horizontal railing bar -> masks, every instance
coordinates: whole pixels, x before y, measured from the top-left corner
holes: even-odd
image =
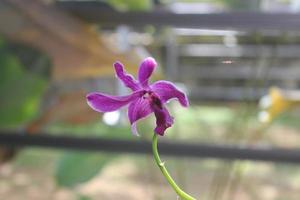
[[[69,136],[61,136],[45,134],[42,133],[33,135],[24,134],[19,134],[16,132],[8,132],[0,131],[0,145],[8,147],[36,147],[60,149],[67,150],[90,151],[98,151],[120,153],[151,154],[151,145],[149,141],[139,140],[128,140],[97,138],[85,138]],[[161,141],[159,143],[159,150],[163,155],[174,156],[181,156],[199,158],[230,159],[261,161],[281,162],[292,163],[300,163],[300,149],[285,149],[257,146],[239,146],[192,143],[173,142]]]
[[[233,57],[237,58],[242,57],[250,58],[257,57],[264,57],[271,58],[269,57],[290,58],[298,58],[300,53],[300,45],[263,45],[247,44],[237,45],[233,47],[228,47],[222,44],[186,44],[180,46],[180,56],[197,57]]]
[[[212,66],[198,64],[198,66],[194,65],[189,65],[181,64],[179,68],[178,67],[178,72],[177,76],[182,79],[187,78],[211,80],[261,80],[262,78],[266,80],[270,80],[287,81],[291,80],[296,81],[300,81],[300,66],[272,66],[266,67],[263,71],[256,66],[252,65],[243,65],[242,63],[237,66],[237,65],[226,64],[222,65],[210,65]]]
[[[117,25],[126,24],[132,26],[143,26],[151,24],[151,25],[162,26],[167,25],[176,27],[199,28],[228,29],[259,30],[258,29],[266,30],[264,29],[279,30],[300,30],[300,14],[290,13],[271,13],[249,12],[218,13],[206,14],[180,14],[169,12],[165,10],[160,11],[142,12],[120,12],[104,7],[103,3],[95,1],[83,2],[85,1],[57,1],[57,6],[74,14],[80,17],[84,20],[91,23],[97,23],[107,25]]]
[[[190,95],[189,93],[190,98],[196,100],[196,99],[207,100],[213,100],[234,101],[243,101],[248,100],[255,101],[259,99],[264,95],[268,93],[268,89],[261,87],[258,88],[254,87],[231,86],[221,86],[223,85],[215,86],[202,85],[200,86],[194,86],[190,87]]]

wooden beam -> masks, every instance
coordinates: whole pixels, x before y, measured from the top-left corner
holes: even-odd
[[[54,5],[50,3],[48,4],[41,0],[4,0],[0,2],[0,33],[14,42],[20,42],[38,49],[44,52],[50,57],[53,64],[52,73],[54,80],[60,80],[75,79],[113,75],[113,70],[112,63],[119,60],[128,66],[132,66],[128,71],[135,71],[140,61],[136,53],[132,51],[121,53],[113,49],[102,40],[101,36],[91,24],[88,24],[58,8]]]

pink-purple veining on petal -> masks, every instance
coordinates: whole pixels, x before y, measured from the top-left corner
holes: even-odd
[[[114,96],[101,93],[94,92],[90,93],[86,96],[88,105],[93,109],[96,111],[101,112],[109,112],[117,110],[123,106],[124,106],[133,101],[134,101],[139,98],[144,94],[144,91],[140,91],[142,90],[134,92],[132,94],[124,96]]]
[[[148,86],[148,81],[154,70],[157,64],[155,60],[153,58],[149,57],[142,61],[142,63],[139,68],[138,77],[139,82],[143,88]]]
[[[144,98],[139,98],[133,102],[130,103],[128,109],[128,117],[131,124],[132,133],[135,135],[139,135],[137,130],[136,127],[136,122],[141,119],[146,117],[153,112],[153,108],[152,110],[149,100]]]
[[[171,117],[167,109],[165,107],[162,109],[154,109],[154,113],[156,118],[156,128],[154,130],[155,133],[160,135],[163,136],[167,128],[171,127],[174,122],[174,120],[172,116]]]
[[[118,78],[123,82],[125,86],[133,90],[134,91],[140,89],[140,87],[137,82],[132,75],[126,73],[126,72],[122,63],[118,62],[115,62],[114,65],[115,70],[117,78]]]
[[[168,81],[165,81],[161,80],[163,81],[158,81],[152,84],[150,87],[153,92],[159,96],[160,100],[164,103],[173,98],[177,98],[182,106],[186,107],[190,104],[189,103],[188,99],[185,93],[176,88],[176,86],[172,83]]]

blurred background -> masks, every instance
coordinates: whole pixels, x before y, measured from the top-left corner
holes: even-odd
[[[9,133],[24,138],[43,135],[83,139],[87,138],[108,139],[112,141],[151,141],[154,118],[150,117],[140,122],[138,128],[141,136],[137,138],[131,135],[126,109],[111,113],[99,114],[90,109],[86,104],[85,95],[92,91],[100,91],[122,96],[128,92],[115,77],[112,65],[117,59],[124,64],[128,72],[135,74],[141,61],[148,56],[154,57],[160,65],[151,80],[169,79],[188,94],[191,104],[188,109],[180,107],[176,101],[169,103],[168,107],[175,118],[175,125],[168,130],[162,142],[199,145],[207,144],[213,147],[233,147],[237,156],[240,147],[252,149],[298,149],[300,145],[300,102],[299,88],[300,84],[300,0],[126,0],[99,0],[1,0],[0,7],[0,144],[0,199],[17,200],[24,199],[51,200],[88,200],[97,199],[148,200],[177,199],[176,195],[167,184],[150,154],[133,154],[121,149],[116,152],[75,150],[63,150],[52,144],[53,148],[25,146],[15,147],[1,136]],[[200,157],[177,156],[180,149],[171,156],[162,156],[174,178],[182,188],[194,196],[204,200],[298,200],[300,196],[300,154],[294,153],[294,163],[276,162],[253,158],[247,160],[225,159],[220,155]]]

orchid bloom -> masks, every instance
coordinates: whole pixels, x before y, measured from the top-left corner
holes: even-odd
[[[172,126],[174,121],[172,116],[169,113],[165,106],[165,105],[170,99],[177,98],[182,106],[187,107],[189,103],[186,95],[181,91],[176,88],[174,84],[168,81],[161,80],[151,84],[147,83],[154,70],[157,65],[156,61],[153,58],[149,57],[142,62],[139,68],[137,81],[132,75],[126,73],[121,62],[115,62],[114,65],[117,79],[118,77],[124,84],[124,85],[132,90],[131,95],[121,96],[116,96],[95,92],[89,93],[86,98],[89,106],[97,112],[109,112],[117,110],[122,107],[129,104],[128,109],[128,117],[131,124],[132,133],[138,136],[136,125],[137,121],[147,116],[153,112],[156,118],[156,127],[154,130],[156,134],[163,135],[166,129]]]

